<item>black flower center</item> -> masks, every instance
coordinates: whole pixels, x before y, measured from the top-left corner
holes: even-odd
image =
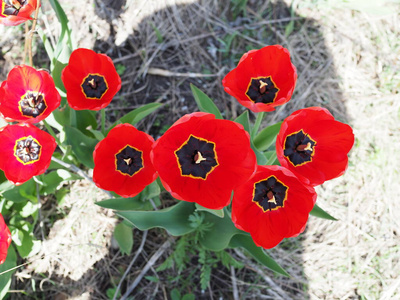
[[[12,15],[17,16],[21,8],[27,4],[28,0],[3,0],[2,3],[2,14],[5,15]]]
[[[142,151],[127,145],[116,154],[115,157],[116,170],[123,174],[123,175],[127,175],[132,176],[137,173],[143,168],[143,164]]]
[[[262,103],[266,104],[274,102],[279,91],[275,84],[270,76],[267,77],[252,78],[247,90],[246,94],[249,98],[249,99],[255,103]]]
[[[281,182],[274,176],[271,176],[266,179],[264,179],[254,184],[253,200],[252,201],[256,203],[259,207],[263,209],[264,212],[279,209],[280,207],[284,207],[284,203],[287,199],[287,195],[288,187]]]
[[[17,140],[14,147],[14,155],[17,159],[20,162],[25,165],[34,163],[40,159],[41,152],[41,148],[42,148],[40,144],[36,139],[31,136],[27,136],[29,137],[23,137]]]
[[[314,156],[316,143],[309,135],[300,130],[300,131],[291,134],[286,137],[284,147],[284,156],[287,157],[290,162],[295,166],[300,166],[311,161],[313,156]]]
[[[105,93],[108,89],[108,85],[103,75],[97,74],[89,74],[89,75],[85,77],[81,85],[82,90],[86,97],[92,99],[101,99],[101,98]]]
[[[186,176],[194,178],[206,179],[207,177],[218,165],[217,155],[215,151],[215,144],[205,139],[199,138],[192,135],[175,151],[175,153],[182,176]]]
[[[40,115],[46,110],[47,106],[45,100],[44,95],[40,93],[32,91],[28,91],[25,95],[22,96],[20,101],[19,102],[19,108],[22,114],[22,115],[35,118]]]

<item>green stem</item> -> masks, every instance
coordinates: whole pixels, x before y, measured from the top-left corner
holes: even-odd
[[[251,139],[253,140],[256,135],[257,134],[263,118],[264,118],[265,112],[261,112],[257,114],[257,117],[253,127],[251,131]]]
[[[106,135],[105,128],[105,109],[101,109],[101,131],[104,136]]]

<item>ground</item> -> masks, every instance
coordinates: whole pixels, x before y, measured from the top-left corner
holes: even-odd
[[[398,2],[307,0],[302,1],[214,0],[146,0],[97,0],[84,3],[76,0],[60,1],[69,17],[77,45],[109,54],[122,73],[122,89],[107,109],[108,122],[143,104],[154,101],[164,103],[163,109],[140,123],[140,128],[156,138],[179,117],[196,109],[189,85],[193,83],[214,99],[227,118],[235,117],[244,110],[223,90],[221,80],[237,63],[243,52],[270,44],[281,44],[289,50],[299,74],[294,97],[289,103],[268,114],[263,126],[282,120],[293,111],[307,106],[322,106],[328,108],[338,120],[348,123],[353,127],[356,143],[351,153],[347,172],[341,177],[328,182],[317,188],[319,205],[339,220],[331,221],[310,217],[305,233],[267,252],[290,272],[291,278],[280,277],[251,261],[241,253],[233,251],[231,255],[246,265],[240,269],[213,268],[210,287],[201,292],[198,282],[184,282],[188,272],[156,271],[173,251],[176,240],[160,248],[169,239],[161,230],[152,230],[145,234],[134,230],[134,246],[131,256],[121,255],[111,237],[117,219],[111,211],[97,207],[94,202],[109,197],[84,180],[71,185],[71,193],[62,206],[55,208],[61,218],[53,223],[47,220],[48,232],[41,251],[28,265],[18,269],[14,278],[12,298],[79,299],[108,299],[107,291],[120,280],[135,254],[139,255],[121,287],[123,294],[159,249],[163,251],[140,282],[132,293],[135,299],[169,299],[172,286],[184,293],[191,292],[201,299],[400,299],[400,232],[399,170],[400,110],[400,30]],[[1,65],[0,80],[4,80],[12,66],[19,63],[23,52],[21,28],[0,28]],[[44,2],[40,25],[47,34],[57,39],[59,29],[49,4]],[[38,66],[49,66],[40,41],[36,38],[35,57]],[[197,269],[197,257],[192,258],[189,269]]]

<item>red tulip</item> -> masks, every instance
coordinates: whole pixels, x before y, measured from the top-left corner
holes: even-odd
[[[279,45],[267,46],[259,50],[252,50],[244,54],[238,64],[238,66],[229,72],[222,81],[225,91],[237,99],[239,103],[248,108],[254,112],[269,111],[274,111],[276,106],[284,104],[290,100],[294,90],[297,78],[297,73],[295,68],[290,59],[290,55],[288,50]]]
[[[8,249],[11,243],[11,234],[9,229],[6,224],[2,215],[1,213],[0,215],[0,264],[2,264],[5,262],[7,255]]]
[[[6,81],[1,84],[0,91],[0,113],[6,121],[15,122],[36,123],[44,119],[54,110],[60,105],[61,98],[55,87],[54,81],[48,72],[43,70],[36,70],[30,66],[22,65],[13,68],[9,73]]]
[[[272,248],[279,244],[283,239],[296,236],[304,231],[309,214],[315,204],[317,195],[314,188],[302,182],[290,171],[285,168],[278,166],[258,166],[256,173],[244,184],[235,189],[232,204],[232,220],[237,228],[250,233],[256,245],[266,248]]]
[[[15,125],[8,125],[0,131],[0,139],[1,143],[0,152],[0,169],[4,171],[6,178],[15,184],[18,185],[30,179],[34,176],[44,173],[50,165],[52,155],[56,147],[55,139],[52,136],[30,124],[19,124]]]
[[[144,188],[155,180],[158,176],[150,160],[150,152],[154,142],[153,138],[144,132],[138,130],[133,126],[129,124],[121,124],[111,129],[108,136],[98,143],[94,151],[94,160],[95,166],[93,172],[93,180],[97,186],[105,190],[113,191],[118,194],[124,197],[132,197],[141,192]]]
[[[112,100],[115,95],[121,88],[121,80],[110,57],[104,54],[98,54],[91,50],[80,48],[73,51],[70,57],[68,65],[64,69],[61,77],[67,92],[67,100],[70,106],[76,110],[99,110],[107,106]]]
[[[281,165],[289,169],[308,182],[313,186],[319,185],[328,180],[341,176],[346,170],[348,163],[348,159],[347,155],[354,143],[354,135],[350,126],[335,120],[328,110],[320,107],[311,107],[296,111],[283,121],[280,131],[277,137],[276,144],[277,157]]]
[[[256,157],[250,146],[249,136],[242,126],[232,121],[215,119],[214,115],[205,113],[192,113],[181,118],[154,143],[152,154],[152,160],[155,167],[165,188],[177,199],[197,203],[207,208],[214,209],[221,209],[230,203],[232,190],[247,180],[255,170],[256,164]]]
[[[15,26],[32,19],[31,17],[32,13],[36,10],[37,6],[37,0],[2,0],[1,3],[0,24],[8,26]]]

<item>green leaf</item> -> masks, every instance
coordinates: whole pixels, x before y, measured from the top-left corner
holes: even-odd
[[[65,130],[67,142],[72,148],[73,152],[81,163],[90,168],[94,167],[93,157],[93,153],[94,149],[98,142],[96,139],[90,138],[77,129],[69,126],[64,126]]]
[[[264,156],[265,156],[267,160],[266,165],[278,165],[279,163],[278,158],[277,160],[277,155],[275,150],[271,151],[264,152]]]
[[[181,294],[179,290],[175,288],[171,291],[170,296],[171,296],[171,300],[181,300]]]
[[[86,135],[90,136],[92,132],[87,129],[89,128],[96,129],[98,125],[97,122],[96,117],[96,113],[95,111],[87,110],[80,110],[75,112],[76,114],[77,127],[80,131]]]
[[[209,113],[214,114],[217,119],[223,119],[223,118],[219,110],[213,101],[208,96],[195,86],[192,84],[190,84],[191,90],[200,111]]]
[[[35,183],[33,179],[31,179],[19,186],[15,186],[2,194],[8,200],[18,203],[26,201],[27,199],[31,200],[36,201],[36,187]]]
[[[24,231],[22,231],[24,235],[21,246],[16,245],[18,252],[22,258],[30,257],[31,256],[39,252],[40,251],[41,243],[39,240],[34,240],[33,235],[34,234]]]
[[[252,140],[251,142],[251,147],[254,152],[256,156],[258,166],[259,165],[265,165],[267,164],[267,160],[263,153],[263,152],[260,151],[254,146]]]
[[[289,276],[286,271],[279,266],[274,260],[263,251],[261,247],[257,247],[249,234],[236,228],[233,223],[227,212],[223,218],[219,218],[209,214],[206,215],[205,222],[213,224],[209,231],[200,238],[200,243],[207,249],[214,251],[220,251],[228,247],[242,247],[248,251],[254,258],[265,266],[276,272],[285,276]]]
[[[37,212],[38,208],[38,206],[29,201],[27,201],[25,205],[24,205],[19,213],[21,217],[26,218],[32,215]]]
[[[136,197],[128,198],[120,197],[103,200],[95,203],[96,204],[102,207],[115,210],[122,211],[139,210],[137,211],[148,210],[154,209],[149,201],[142,201],[140,197],[138,196],[134,196]]]
[[[11,183],[11,182],[7,180],[7,181],[2,182],[0,185],[0,195],[5,192],[13,188],[15,185]]]
[[[232,237],[238,234],[248,234],[236,228],[233,223],[229,215],[229,213],[225,213],[225,215],[223,218],[217,217],[211,214],[206,214],[204,223],[208,223],[212,224],[212,226],[207,233],[203,235],[200,239],[200,243],[207,249],[214,251],[220,251],[228,247]]]
[[[312,215],[320,218],[336,221],[338,220],[332,216],[324,210],[321,208],[320,208],[316,203],[310,213],[310,215]]]
[[[54,56],[54,50],[50,41],[47,37],[47,35],[42,28],[38,26],[39,27],[35,28],[42,41],[43,45],[50,60],[51,61],[53,60]]]
[[[291,277],[275,260],[265,253],[265,252],[261,247],[257,247],[252,239],[250,235],[235,235],[231,240],[229,246],[234,248],[237,247],[241,247],[247,250],[251,256],[252,256],[260,263],[277,273],[287,277]]]
[[[191,294],[185,294],[182,298],[181,300],[195,300],[195,295],[190,293]]]
[[[54,81],[56,87],[61,97],[66,97],[66,90],[62,81],[61,76],[63,69],[67,66],[68,62],[62,62],[56,58],[54,58],[51,65],[51,74]],[[62,57],[63,56],[68,56],[72,53],[70,51],[67,47],[62,54],[61,52]]]
[[[156,283],[160,281],[160,279],[158,277],[154,276],[145,276],[144,278],[149,281],[154,282]]]
[[[220,218],[223,218],[224,216],[224,210],[222,209],[218,210],[210,209],[204,207],[196,203],[195,202],[196,210],[197,211],[206,211]]]
[[[192,227],[188,217],[194,212],[195,208],[194,204],[188,202],[180,201],[179,203],[171,207],[156,211],[136,211],[118,212],[117,215],[122,217],[142,231],[157,227],[165,229],[173,236],[180,236],[192,232],[195,228]]]
[[[133,243],[133,231],[132,227],[128,226],[123,222],[120,222],[114,229],[114,237],[118,244],[120,248],[122,254],[130,254],[132,249]]]
[[[73,46],[73,42],[71,36],[71,29],[69,26],[69,21],[62,7],[58,1],[56,0],[49,0],[50,3],[52,7],[55,12],[58,19],[61,25],[61,32],[57,46],[55,51],[56,53],[62,49],[62,47],[68,45],[71,49],[75,48]]]
[[[134,125],[163,105],[160,103],[149,103],[147,104],[142,106],[126,114],[114,123],[113,123],[109,129],[110,130],[114,127],[119,124],[126,123],[130,123],[128,124]]]
[[[57,170],[44,175],[43,177],[43,181],[45,184],[41,189],[41,194],[46,195],[53,193],[56,189],[59,184],[65,181],[77,180],[83,178],[78,175],[72,173],[66,170],[62,169]]]
[[[65,125],[69,125],[70,115],[70,109],[71,108],[67,107],[65,109],[61,109],[59,108],[55,110],[46,118],[46,122],[51,126],[59,131],[63,133],[64,131],[64,127]]]
[[[120,210],[124,211],[129,210],[152,210],[154,206],[147,200],[155,198],[155,203],[157,207],[159,204],[159,199],[156,198],[160,194],[160,189],[158,183],[155,181],[149,185],[140,193],[136,196],[130,198],[118,197],[97,202],[96,204],[102,207],[116,210]]]
[[[8,249],[6,261],[2,264],[0,266],[0,299],[4,299],[10,287],[11,283],[11,279],[12,275],[15,271],[15,270],[7,272],[7,271],[12,269],[12,268],[16,267],[16,263],[17,257],[16,253],[12,245]]]
[[[235,123],[236,122],[242,125],[246,131],[250,134],[250,130],[249,113],[247,109],[245,112],[244,112],[239,116],[235,119]]]
[[[92,129],[88,129],[88,131],[92,133],[95,138],[99,141],[100,141],[105,138],[105,137],[101,131]]]
[[[267,150],[275,141],[276,137],[279,132],[282,122],[280,122],[273,125],[269,126],[265,128],[257,134],[254,140],[254,145],[258,150],[263,151]]]

